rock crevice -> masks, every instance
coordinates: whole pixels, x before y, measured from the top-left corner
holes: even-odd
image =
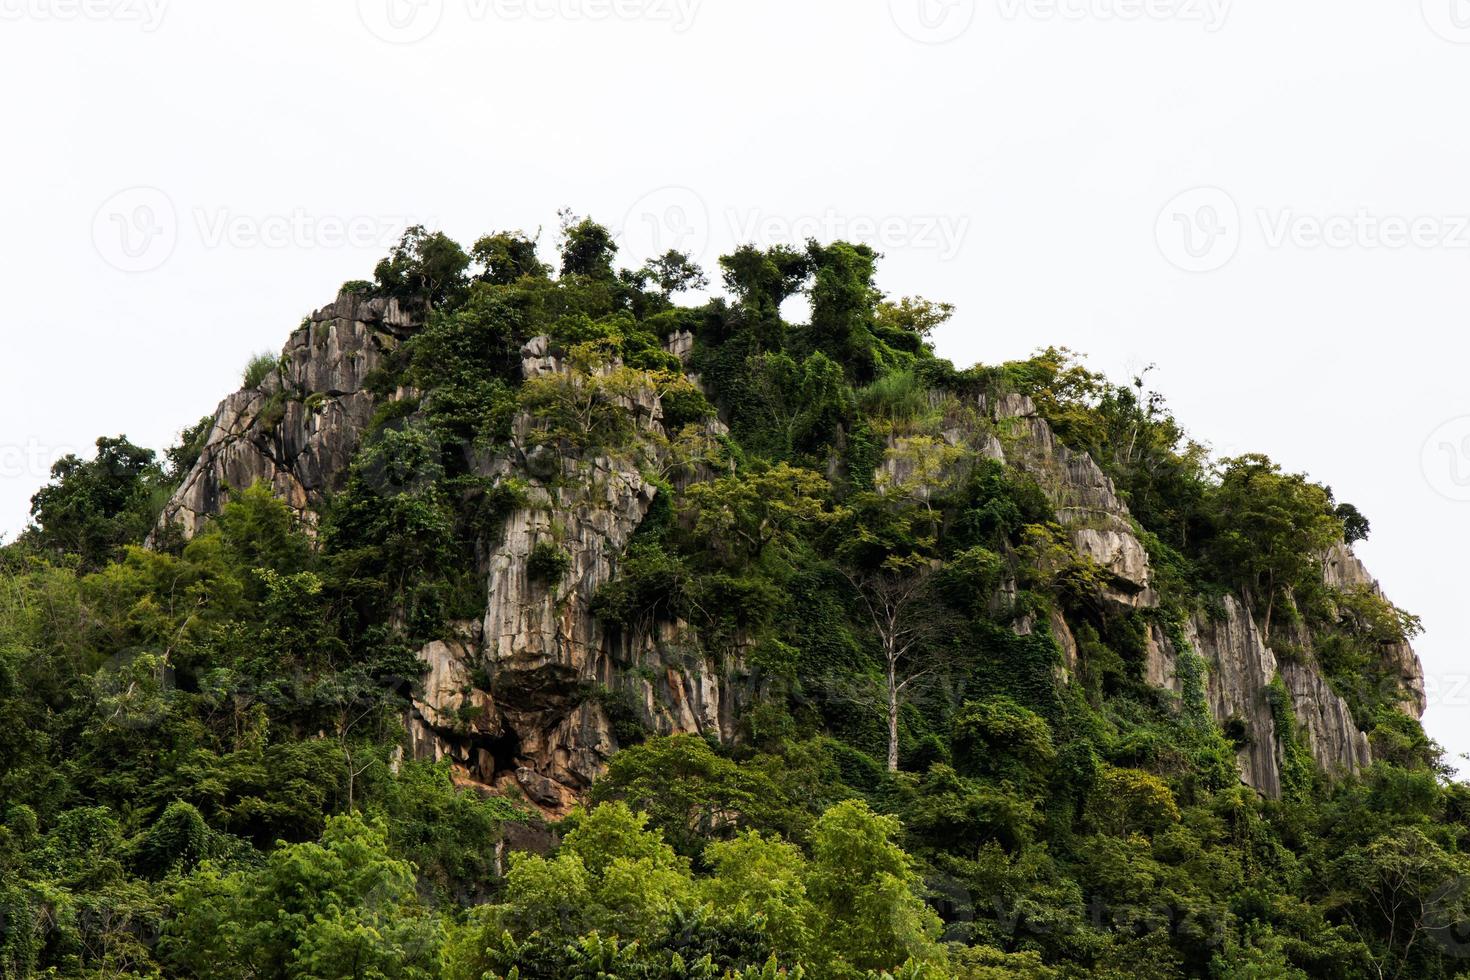
[[[228,492],[263,482],[311,526],[326,495],[341,488],[373,413],[374,398],[362,386],[383,358],[417,327],[412,317],[396,300],[366,297],[344,292],[331,304],[309,317],[291,336],[282,353],[279,367],[257,388],[238,391],[221,402],[199,459],[164,508],[159,526],[176,525],[187,538],[196,533],[204,519],[219,512]]]

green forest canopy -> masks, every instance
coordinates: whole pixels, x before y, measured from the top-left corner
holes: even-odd
[[[32,527],[0,553],[0,976],[231,977],[1442,977],[1468,972],[1465,896],[1470,798],[1410,716],[1381,648],[1413,635],[1418,622],[1369,591],[1339,592],[1322,584],[1321,551],[1368,534],[1367,520],[1325,488],[1256,454],[1213,462],[1141,381],[1116,385],[1054,348],[1018,363],[961,370],[935,355],[929,335],[954,312],[947,305],[880,293],[873,250],[848,243],[739,250],[719,261],[729,298],[681,307],[677,295],[708,280],[687,257],[672,252],[639,270],[620,269],[606,228],[568,215],[555,270],[521,233],[490,234],[469,249],[417,228],[354,291],[397,297],[425,322],[369,383],[374,392],[417,391],[412,402],[383,401],[345,490],[328,501],[314,537],[262,487],[241,488],[192,541],[166,530],[142,548],[166,500],[201,453],[207,419],[162,458],[119,437],[99,439],[94,459],[64,458],[33,502]],[[669,482],[595,606],[606,623],[628,629],[676,616],[693,624],[713,651],[740,635],[762,682],[732,744],[645,732],[633,711],[615,713],[621,750],[583,808],[553,828],[522,800],[461,790],[446,767],[397,760],[420,646],[484,604],[475,548],[522,499],[523,487],[475,475],[464,450],[505,447],[517,412],[529,412],[543,438],[583,450],[616,451],[634,436],[617,399],[640,385],[659,391],[674,451],[716,413],[731,430],[716,448],[726,474],[676,494]],[[1283,799],[1271,801],[1240,785],[1234,754],[1251,733],[1210,720],[1187,655],[1184,703],[1142,681],[1143,636],[1155,625],[1171,636],[1230,591],[1243,595],[1285,656],[1304,629],[1323,672],[1372,739],[1374,767],[1332,783],[1303,760],[1287,700],[1275,699],[1287,763]],[[954,468],[936,431],[998,392],[1027,394],[1067,446],[1088,452],[1117,484],[1156,566],[1159,607],[1134,610],[1101,600],[1107,576],[1072,547],[1044,493],[1021,471],[990,461]],[[589,384],[521,380],[519,348],[546,334]],[[1057,610],[1075,627],[1077,673],[1059,681],[1057,644],[1044,632],[1016,635],[1015,617]],[[875,475],[890,436],[907,436],[914,471],[937,479],[898,487]],[[695,387],[663,342],[677,331],[693,334]],[[535,576],[555,581],[566,559],[554,546],[535,556]],[[812,301],[809,323],[785,322],[781,304],[803,290]],[[511,832],[553,843],[546,853],[498,851]],[[275,368],[265,357],[246,372],[259,385]],[[888,631],[869,613],[876,605],[898,611]]]

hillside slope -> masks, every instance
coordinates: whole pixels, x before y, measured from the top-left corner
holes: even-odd
[[[531,411],[519,412],[503,447],[458,446],[480,477],[523,484],[529,496],[481,546],[477,577],[484,581],[485,611],[472,622],[458,622],[418,653],[428,670],[425,692],[407,718],[414,752],[425,759],[452,758],[463,778],[489,785],[511,774],[536,801],[562,811],[590,787],[618,746],[607,704],[576,700],[577,690],[601,685],[627,701],[642,732],[708,734],[727,743],[736,739],[736,717],[755,677],[739,644],[728,650],[684,620],[655,618],[630,630],[609,629],[593,611],[598,590],[616,578],[617,565],[661,492],[680,500],[679,490],[648,478],[670,466],[671,446],[684,434],[664,423],[658,381],[638,378],[613,411],[626,412],[628,428],[653,434],[609,454],[546,439]],[[223,488],[265,483],[312,527],[330,494],[345,488],[377,401],[362,383],[418,328],[392,299],[368,300],[346,292],[303,324],[282,351],[281,370],[255,389],[239,391],[222,402],[200,458],[164,510],[162,523],[178,522],[188,534],[223,505]],[[1079,557],[1103,573],[1096,600],[1125,614],[1160,607],[1151,560],[1113,483],[1088,454],[1065,447],[1028,396],[1002,387],[967,401],[925,390],[927,400],[955,399],[937,416],[890,425],[877,469],[887,487],[938,495],[978,461],[993,460],[1036,482]],[[1178,660],[1183,650],[1203,657],[1209,715],[1221,725],[1238,721],[1245,738],[1237,756],[1243,782],[1274,798],[1280,795],[1282,747],[1269,692],[1279,676],[1315,762],[1328,774],[1357,774],[1373,762],[1369,739],[1312,654],[1313,630],[1297,625],[1284,638],[1299,655],[1285,661],[1271,647],[1251,609],[1232,590],[1187,615],[1180,645],[1156,616],[1147,625],[1144,679],[1183,696]],[[537,336],[520,349],[521,376],[578,386],[580,370],[551,336]],[[1407,641],[1381,650],[1404,710],[1417,719],[1423,710],[1422,668]],[[1346,544],[1337,542],[1319,556],[1323,585],[1331,590],[1380,589]],[[1079,670],[1077,643],[1065,609],[1055,608],[1040,622],[1029,612],[1010,621],[1017,633],[1047,632],[1060,649],[1062,677]],[[570,564],[559,582],[538,586],[529,564],[541,542],[565,550]],[[698,339],[686,329],[659,339],[688,376]],[[462,703],[479,704],[482,714],[469,732],[454,721]],[[711,417],[696,436],[714,443],[729,430]],[[389,404],[422,404],[418,391],[397,387]],[[954,469],[927,480],[925,454]],[[626,369],[616,355],[594,369],[608,376]],[[495,680],[485,691],[471,682],[482,672]],[[422,409],[399,419],[411,425],[428,417]],[[711,479],[723,471],[706,465],[697,477]]]
[[[623,271],[607,230],[576,218],[565,224],[556,271],[522,234],[488,235],[469,250],[415,228],[366,282],[348,283],[161,460],[121,438],[100,440],[95,460],[65,459],[33,504],[34,527],[0,554],[0,974],[87,976],[799,977],[1436,977],[1461,970],[1470,862],[1470,792],[1452,781],[1418,722],[1425,696],[1413,616],[1395,607],[1352,552],[1370,524],[1329,490],[1256,454],[1218,461],[1191,440],[1141,378],[1118,386],[1051,348],[1025,361],[960,370],[935,354],[928,336],[954,312],[940,303],[879,293],[874,252],[846,243],[738,251],[720,261],[729,298],[683,307],[675,298],[705,275],[678,253]],[[809,323],[784,321],[782,302],[801,290],[812,300]]]

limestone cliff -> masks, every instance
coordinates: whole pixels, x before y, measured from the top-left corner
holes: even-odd
[[[1237,596],[1226,596],[1218,610],[1195,612],[1185,625],[1185,640],[1206,665],[1206,700],[1212,717],[1223,726],[1243,729],[1244,741],[1237,756],[1243,781],[1269,796],[1280,796],[1282,741],[1270,702],[1270,685],[1279,676],[1290,697],[1292,713],[1317,764],[1330,773],[1356,773],[1373,762],[1368,738],[1356,725],[1346,702],[1331,688],[1312,662],[1309,637],[1300,658],[1282,662],[1268,645],[1247,606]],[[1012,394],[986,405],[1004,439],[987,441],[996,457],[1029,472],[1045,491],[1078,551],[1112,573],[1115,585],[1108,598],[1125,606],[1150,607],[1157,603],[1148,553],[1134,530],[1132,519],[1109,479],[1089,456],[1062,447],[1028,398]],[[1150,632],[1146,677],[1151,684],[1180,693],[1179,660],[1181,652],[1156,624]],[[1422,667],[1407,643],[1394,645],[1384,653],[1399,669],[1407,698],[1403,708],[1418,718],[1424,708]],[[1324,580],[1332,587],[1378,586],[1348,547],[1340,545],[1324,558]],[[1070,666],[1075,662],[1076,648],[1066,621],[1054,615],[1050,627]]]
[[[281,356],[280,365],[258,388],[241,390],[225,399],[218,408],[201,457],[166,506],[160,524],[176,524],[186,536],[192,536],[203,519],[218,512],[227,491],[263,482],[311,524],[324,495],[341,487],[373,412],[373,398],[362,386],[381,359],[415,329],[414,320],[396,300],[364,297],[343,291],[334,302],[311,316],[292,334]]]
[[[709,732],[724,740],[733,737],[733,686],[729,671],[705,651],[686,624],[665,622],[633,635],[610,631],[591,611],[597,589],[615,577],[618,560],[659,492],[647,474],[663,469],[669,453],[659,394],[646,387],[625,400],[623,408],[635,417],[635,443],[618,452],[586,452],[538,441],[531,419],[524,413],[517,419],[511,452],[480,461],[484,476],[525,478],[530,487],[526,503],[509,517],[488,561],[486,610],[474,644],[432,645],[422,656],[434,669],[410,722],[423,755],[454,757],[468,778],[487,784],[513,779],[532,800],[553,811],[565,810],[592,782],[618,747],[616,712],[632,713],[641,728],[663,734]],[[533,340],[521,351],[526,378],[568,371],[545,337]],[[444,721],[465,698],[483,706],[494,705],[494,725],[474,733]],[[561,551],[566,570],[555,583],[536,579],[530,561],[538,544]],[[483,669],[489,691],[466,689],[467,665]],[[495,746],[489,751],[463,752],[466,740]],[[710,435],[719,435],[724,428],[712,422]],[[432,682],[447,675],[449,684]]]
[[[592,784],[617,748],[620,722],[661,733],[700,732],[730,741],[747,684],[738,650],[711,650],[688,624],[667,621],[629,632],[609,629],[591,612],[594,594],[617,575],[618,562],[660,492],[650,474],[664,473],[676,487],[711,473],[671,475],[660,395],[650,387],[627,394],[621,407],[634,419],[632,444],[617,450],[584,450],[539,438],[528,415],[517,418],[510,448],[474,460],[478,475],[524,482],[524,503],[508,516],[496,540],[482,542],[485,613],[420,651],[427,673],[406,720],[412,753],[422,758],[450,758],[463,781],[488,787],[515,786],[550,812],[562,812]],[[226,491],[264,481],[310,524],[321,501],[342,486],[376,407],[363,382],[383,358],[418,328],[396,301],[343,294],[291,335],[278,371],[257,388],[238,392],[221,403],[201,458],[166,507],[163,519],[190,535],[223,504]],[[1368,739],[1314,665],[1309,641],[1288,660],[1271,649],[1243,600],[1227,595],[1216,609],[1196,611],[1171,639],[1157,624],[1151,628],[1145,672],[1149,684],[1181,693],[1182,641],[1204,661],[1207,709],[1237,739],[1242,780],[1269,796],[1281,793],[1283,749],[1270,691],[1286,689],[1297,728],[1316,761],[1328,772],[1356,772],[1372,762]],[[941,432],[958,466],[977,458],[991,458],[1027,473],[1041,487],[1075,548],[1109,574],[1103,600],[1125,610],[1149,610],[1158,604],[1150,558],[1126,506],[1096,461],[1063,445],[1029,399],[1012,393],[973,402]],[[1397,643],[1383,653],[1400,677],[1405,709],[1417,716],[1424,708],[1423,674],[1411,647]],[[1324,579],[1336,589],[1379,587],[1346,545],[1324,556]],[[521,352],[524,378],[562,376],[570,369],[545,337],[528,342]],[[1054,613],[1047,622],[1017,621],[1018,631],[1049,630],[1062,650],[1065,671],[1076,669],[1078,653],[1071,623]],[[894,435],[879,480],[902,483],[917,477]],[[534,574],[532,558],[540,546],[559,554],[564,571],[552,580]],[[693,338],[683,333],[670,338],[666,350],[687,361]],[[706,436],[718,437],[724,428],[712,421]]]

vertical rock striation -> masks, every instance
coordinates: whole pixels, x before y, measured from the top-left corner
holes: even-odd
[[[663,622],[628,631],[608,627],[593,614],[594,596],[617,575],[618,563],[660,492],[652,474],[666,473],[670,441],[658,393],[649,388],[627,395],[620,405],[634,421],[632,443],[613,452],[542,443],[526,415],[516,421],[511,449],[475,464],[481,475],[525,482],[525,503],[507,518],[498,540],[484,542],[485,614],[419,652],[427,674],[405,720],[414,756],[450,759],[463,782],[504,789],[513,785],[550,812],[562,812],[588,787],[620,745],[619,728],[672,733],[701,732],[729,741],[746,688],[740,650],[711,650],[687,623]],[[291,334],[277,371],[256,389],[238,391],[221,403],[200,458],[164,510],[159,527],[174,523],[187,537],[222,506],[228,491],[263,481],[310,524],[325,497],[342,486],[373,416],[375,402],[364,381],[418,325],[396,301],[344,293]],[[1227,595],[1213,613],[1197,612],[1174,634],[1204,660],[1208,711],[1238,742],[1242,780],[1269,796],[1281,793],[1282,750],[1268,691],[1278,678],[1289,695],[1296,726],[1315,759],[1327,772],[1356,772],[1372,762],[1368,739],[1314,665],[1307,636],[1303,654],[1285,662],[1269,647],[1245,603]],[[944,425],[941,439],[964,460],[991,458],[1026,472],[1042,487],[1076,550],[1110,573],[1104,600],[1122,612],[1158,606],[1148,553],[1115,486],[1093,459],[1062,445],[1028,397],[1011,394],[980,400],[978,422],[972,410]],[[1179,693],[1181,651],[1158,625],[1151,626],[1144,674],[1150,684]],[[1404,693],[1403,709],[1416,716],[1424,709],[1423,669],[1405,642],[1384,648]],[[1349,548],[1340,545],[1324,557],[1324,579],[1336,589],[1380,588]],[[560,375],[570,370],[545,337],[528,342],[521,352],[525,378]],[[902,436],[891,436],[881,479],[901,485],[918,478]],[[1080,657],[1071,624],[1054,612],[1047,624],[1072,672]],[[566,570],[554,582],[536,578],[531,561],[539,546],[555,550]],[[667,349],[687,363],[694,338],[685,332],[670,338]],[[703,467],[673,477],[676,487],[716,474]],[[1027,618],[1016,629],[1030,632],[1042,625]],[[706,436],[724,435],[723,425],[711,422]]]
[[[1373,762],[1368,736],[1357,727],[1346,702],[1333,691],[1312,662],[1309,641],[1301,661],[1282,662],[1268,645],[1248,608],[1237,596],[1226,596],[1214,615],[1196,611],[1184,626],[1185,641],[1205,661],[1207,706],[1216,722],[1243,735],[1238,761],[1243,781],[1269,797],[1281,795],[1281,744],[1269,698],[1269,687],[1278,676],[1289,694],[1294,718],[1316,762],[1330,774],[1354,774]],[[1013,393],[982,403],[1001,434],[999,455],[989,454],[1030,474],[1046,493],[1078,551],[1112,573],[1114,583],[1106,598],[1124,607],[1147,608],[1157,605],[1149,557],[1113,484],[1090,457],[1061,445],[1030,399]],[[1157,625],[1151,627],[1144,673],[1149,684],[1180,693],[1179,650]],[[1377,584],[1347,546],[1339,545],[1324,560],[1324,579],[1332,588],[1368,587],[1381,594]],[[1402,708],[1417,718],[1424,708],[1422,667],[1409,644],[1396,644],[1384,653],[1398,667],[1406,697]],[[1065,621],[1050,625],[1070,669],[1075,669],[1076,645]]]
[[[165,507],[159,525],[176,524],[186,537],[195,534],[203,519],[219,512],[228,490],[240,490],[263,481],[311,525],[325,494],[341,488],[373,412],[373,397],[363,389],[364,381],[381,359],[417,327],[397,300],[365,297],[344,292],[334,302],[311,316],[290,338],[282,354],[280,365],[258,388],[241,390],[225,399],[219,407],[200,458]]]
[[[517,419],[511,452],[484,462],[484,475],[527,479],[527,503],[510,515],[488,561],[487,602],[478,649],[465,653],[483,672],[491,690],[479,693],[499,707],[492,758],[458,756],[470,779],[501,783],[509,773],[530,799],[554,812],[565,811],[599,774],[619,746],[618,727],[621,718],[662,734],[710,732],[726,740],[733,737],[736,662],[708,654],[687,624],[665,621],[631,633],[608,628],[592,612],[597,589],[615,578],[618,562],[660,492],[648,473],[662,469],[669,451],[658,394],[645,388],[624,400],[623,409],[634,417],[633,444],[616,450],[580,451],[571,446],[540,444],[528,415]],[[533,340],[521,351],[526,378],[569,371],[544,337]],[[455,735],[433,722],[445,712],[428,702],[418,709],[416,718],[434,734],[418,740],[442,754]],[[537,580],[530,560],[539,545],[559,551],[567,567],[557,582]],[[432,662],[439,650],[433,646],[423,655]],[[711,435],[723,434],[723,427],[713,422]]]

